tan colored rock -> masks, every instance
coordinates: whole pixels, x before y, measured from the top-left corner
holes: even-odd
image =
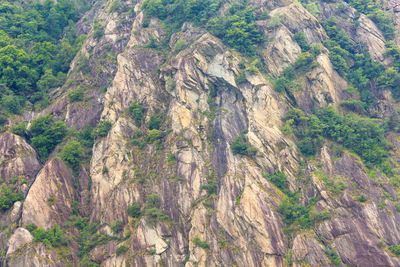
[[[7,183],[11,183],[11,178],[17,176],[21,176],[27,179],[30,183],[33,181],[34,177],[41,167],[39,160],[35,151],[22,137],[12,134],[8,133],[0,134],[0,177]]]
[[[33,237],[28,230],[27,230],[23,228],[17,228],[16,230],[11,237],[8,242],[8,247],[7,254],[11,254],[16,251],[24,245],[33,241]]]
[[[61,159],[57,158],[49,161],[40,172],[32,185],[24,202],[21,221],[22,225],[33,223],[39,227],[46,229],[48,229],[57,224],[62,225],[69,217],[72,213],[72,204],[74,200],[74,184],[75,178],[72,173],[71,169],[68,168]]]
[[[291,32],[303,31],[309,43],[321,43],[328,38],[323,28],[315,17],[308,12],[300,3],[294,3],[287,6],[275,9],[270,13],[270,17],[276,16],[280,18],[281,23],[287,27]]]
[[[292,254],[294,259],[294,266],[303,266],[302,264],[303,260],[312,266],[330,266],[330,261],[326,255],[322,246],[322,245],[317,242],[314,238],[310,237],[305,234],[300,235],[296,236],[293,242]]]
[[[383,61],[384,57],[383,55],[386,49],[385,44],[385,38],[375,24],[363,14],[361,14],[359,20],[358,19],[359,25],[356,31],[357,39],[366,44],[368,48],[370,54],[373,59],[377,61]]]
[[[285,26],[281,26],[275,31],[273,41],[269,43],[266,50],[264,50],[263,55],[265,63],[269,71],[275,76],[279,76],[282,70],[286,67],[293,64],[296,60],[298,56],[301,52],[301,49],[295,40],[294,41],[293,35]]]

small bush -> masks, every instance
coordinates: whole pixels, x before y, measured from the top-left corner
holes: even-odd
[[[141,215],[141,209],[137,202],[135,201],[134,200],[132,204],[128,206],[127,211],[128,216],[132,217],[133,218],[139,218]]]
[[[112,123],[109,121],[100,121],[97,126],[93,129],[93,136],[94,138],[101,137],[105,137],[107,136],[109,132],[112,127]]]
[[[308,42],[307,41],[305,34],[302,32],[300,31],[296,33],[295,32],[294,37],[295,39],[301,48],[303,52],[310,50],[310,46]]]
[[[48,247],[57,247],[64,246],[68,245],[68,239],[65,235],[63,231],[60,227],[56,225],[52,228],[48,230],[43,230],[45,229],[32,227],[29,229],[35,229],[30,233],[32,234],[34,238],[34,242],[39,242],[43,243]]]
[[[177,41],[174,47],[174,52],[177,54],[181,51],[187,48],[188,46],[188,44],[183,40],[181,39]]]
[[[398,256],[400,255],[400,245],[391,245],[393,246],[389,246],[389,250],[394,254]]]
[[[316,63],[313,56],[308,52],[304,52],[306,53],[301,53],[296,60],[296,61],[294,65],[296,70],[306,72],[310,70],[316,66]]]
[[[357,199],[358,201],[363,203],[367,201],[367,199],[365,195],[365,194],[362,193],[362,194],[357,197]]]
[[[147,141],[150,143],[159,143],[163,136],[163,132],[159,130],[155,129],[153,129],[149,131],[147,137]]]
[[[168,91],[171,91],[175,89],[176,88],[176,84],[175,79],[174,81],[171,77],[170,80],[169,78],[167,82],[167,86],[166,86]]]
[[[77,141],[75,140],[70,140],[64,147],[60,155],[62,160],[69,165],[76,174],[79,170],[81,162],[84,152],[82,145]]]
[[[255,155],[257,151],[257,149],[253,147],[249,147],[249,145],[247,140],[243,135],[239,136],[230,144],[231,150],[233,154],[245,155],[250,156],[250,157]]]
[[[26,129],[27,122],[25,121],[23,121],[13,126],[11,130],[12,132],[13,133],[20,136],[25,137],[27,133],[27,127]]]
[[[121,221],[117,220],[118,221],[114,221],[111,225],[111,229],[114,234],[118,234],[119,233],[123,230],[123,225]]]
[[[104,35],[104,30],[103,25],[102,25],[96,20],[94,21],[93,32],[93,36],[95,40],[97,40],[101,39]]]
[[[193,240],[193,244],[198,247],[205,249],[209,249],[209,244],[207,242],[203,241],[202,242],[198,236],[195,236]]]
[[[83,100],[83,97],[84,93],[82,89],[76,89],[78,90],[74,90],[70,92],[68,93],[70,94],[68,94],[70,102],[78,102]]]
[[[149,130],[151,130],[155,129],[159,130],[163,121],[163,116],[160,112],[159,114],[152,114],[150,117],[149,123],[148,126]]]
[[[137,103],[137,102],[133,102],[128,108],[128,112],[131,117],[134,121],[136,125],[136,126],[140,127],[141,124],[143,120],[145,110],[143,106],[143,105]]]
[[[16,191],[13,186],[13,185],[8,186],[8,185],[4,183],[1,185],[0,198],[0,209],[4,211],[12,207],[14,203],[18,201],[23,200],[23,194],[20,192],[16,192]]]
[[[117,256],[119,256],[127,252],[128,251],[128,247],[127,247],[123,245],[119,247],[118,247],[116,251]]]
[[[32,144],[38,152],[40,156],[43,160],[47,159],[49,155],[59,143],[61,143],[67,132],[67,128],[64,122],[60,121],[54,122],[52,115],[46,115],[33,120],[28,132]]]
[[[246,82],[246,78],[245,71],[240,71],[238,75],[235,77],[235,81],[237,85],[238,85],[242,84]]]

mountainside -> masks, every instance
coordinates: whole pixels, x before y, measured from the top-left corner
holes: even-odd
[[[16,1],[0,0],[0,178],[1,266],[400,266],[400,16],[399,1],[337,0],[270,0],[100,0]]]

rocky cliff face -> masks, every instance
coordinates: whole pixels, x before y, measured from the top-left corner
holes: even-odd
[[[25,198],[1,214],[2,229],[0,246],[4,253],[2,263],[6,266],[89,266],[89,262],[103,266],[245,266],[400,266],[400,261],[387,247],[400,244],[400,215],[395,205],[398,200],[397,188],[390,182],[392,178],[378,172],[373,176],[357,156],[347,151],[338,153],[331,141],[326,140],[315,158],[307,159],[298,150],[295,137],[283,133],[283,116],[295,105],[306,111],[330,105],[340,108],[340,101],[348,99],[348,82],[335,71],[330,60],[328,50],[321,45],[328,37],[320,21],[298,3],[253,1],[256,8],[269,11],[270,17],[258,22],[268,42],[259,54],[266,69],[267,76],[257,71],[242,71],[251,68],[251,60],[229,48],[220,40],[205,30],[188,23],[171,36],[163,51],[153,46],[169,35],[158,18],[147,18],[141,8],[143,1],[127,1],[122,3],[135,11],[130,13],[108,12],[113,1],[104,1],[96,4],[78,25],[80,31],[88,33],[88,37],[72,64],[65,86],[54,90],[52,104],[41,113],[25,114],[25,118],[32,119],[44,114],[52,114],[77,130],[96,125],[100,120],[113,123],[107,134],[96,138],[88,160],[77,174],[57,156],[62,143],[44,164],[39,162],[37,153],[23,138],[7,132],[0,134],[0,175],[8,185],[13,177],[24,177],[28,182],[18,185]],[[279,171],[286,175],[290,192],[300,192],[299,201],[306,206],[312,203],[315,214],[330,214],[307,229],[291,229],[283,219],[279,208],[286,195],[265,176]],[[270,78],[279,77],[286,66],[293,65],[302,51],[294,36],[297,31],[303,32],[308,42],[320,44],[322,48],[313,68],[296,78],[297,87],[288,95],[277,93]],[[351,33],[355,41],[364,41],[374,60],[384,61],[384,36],[368,17],[362,15],[356,31]],[[69,238],[67,251],[37,242],[26,228],[32,224],[47,230],[60,226]],[[87,218],[87,225],[98,225],[93,234],[102,235],[103,239],[79,256],[83,229],[73,221],[78,215]],[[249,146],[257,148],[253,157],[234,154],[229,146],[239,135],[245,135]],[[129,108],[134,102],[144,106],[143,123],[138,125],[129,115]],[[67,93],[83,85],[87,88],[83,102],[71,103]],[[163,120],[153,140],[146,126],[155,113]],[[96,18],[104,28],[104,36],[96,39],[89,27]],[[322,4],[322,21],[332,15],[339,4]],[[132,203],[139,205],[144,215],[134,219],[126,212]],[[149,212],[149,200],[155,193],[159,203]],[[275,27],[269,27],[270,18],[280,16],[280,23]],[[185,40],[186,46],[179,51],[175,49],[179,40]],[[342,3],[350,16],[354,16],[354,9]],[[393,158],[399,160],[395,145],[392,150]],[[341,189],[331,191],[340,181]],[[82,70],[82,64],[87,64],[88,72]],[[115,231],[116,222],[120,223],[120,229]],[[147,145],[136,145],[146,139]],[[245,75],[241,82],[236,78]],[[399,136],[393,136],[394,144]],[[358,201],[360,195],[366,200]]]

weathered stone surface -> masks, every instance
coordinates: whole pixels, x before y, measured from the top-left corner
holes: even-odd
[[[40,172],[31,187],[25,200],[22,213],[21,224],[24,225],[31,223],[43,228],[48,229],[57,224],[62,225],[72,213],[72,203],[74,200],[74,184],[75,178],[70,170],[61,159],[57,158],[49,161]]]
[[[8,242],[8,247],[7,254],[11,254],[20,248],[24,245],[33,241],[33,237],[28,230],[27,230],[23,228],[17,228],[11,237]]]
[[[21,176],[27,180],[29,184],[32,183],[33,180],[38,171],[40,170],[41,166],[36,153],[34,149],[21,137],[10,133],[5,133],[0,135],[0,176],[7,184],[11,183],[11,179],[17,176]]]

